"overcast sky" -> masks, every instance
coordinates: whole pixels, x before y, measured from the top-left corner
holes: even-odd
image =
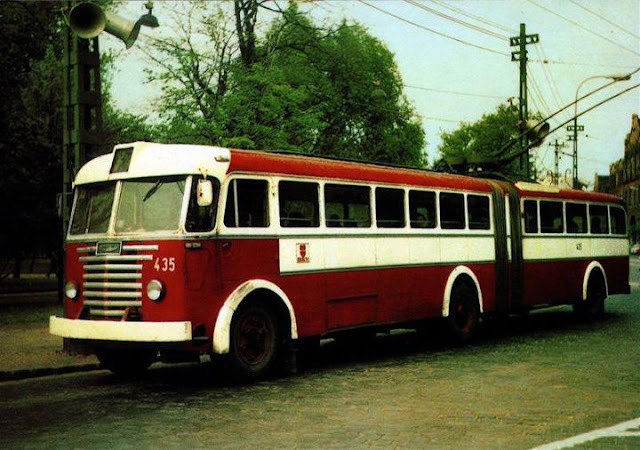
[[[431,162],[436,155],[441,132],[455,130],[461,121],[474,122],[511,98],[517,99],[519,90],[518,62],[511,62],[512,49],[507,38],[518,36],[521,22],[525,24],[527,34],[538,34],[540,43],[528,45],[529,112],[538,111],[547,116],[573,101],[579,85],[581,96],[608,82],[602,78],[586,79],[592,77],[629,73],[640,67],[640,0],[510,0],[414,0],[317,0],[303,5],[319,22],[334,23],[344,19],[361,23],[394,53],[405,85],[405,94],[421,118],[427,135],[427,153]],[[579,137],[579,176],[592,184],[595,173],[607,174],[611,163],[623,156],[625,135],[630,131],[632,114],[640,112],[640,87],[592,111],[578,120],[586,129]],[[148,114],[152,111],[151,103],[157,90],[146,82],[142,70],[148,63],[141,51],[134,46],[119,58],[114,79],[114,96],[119,106],[128,112]],[[548,144],[557,141],[569,145],[563,151],[570,152],[572,143],[567,141],[567,130],[561,129],[548,138],[535,153],[538,169],[554,169],[553,148]],[[640,72],[629,81],[620,82],[577,104],[580,111],[624,89],[640,82]],[[135,19],[146,11],[140,1],[124,2],[118,13],[124,17]],[[156,0],[154,11],[162,26],[158,30],[144,29],[142,39],[155,33],[170,34],[170,27],[162,27],[164,2]],[[122,49],[123,43],[108,35],[101,38],[102,48]],[[572,116],[573,108],[549,121],[553,128]],[[560,161],[561,174],[571,168],[571,157],[563,156]]]

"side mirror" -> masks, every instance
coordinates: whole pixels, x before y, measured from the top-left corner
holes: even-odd
[[[213,183],[209,180],[203,179],[199,179],[197,187],[197,202],[198,206],[203,207],[210,206],[213,202]]]

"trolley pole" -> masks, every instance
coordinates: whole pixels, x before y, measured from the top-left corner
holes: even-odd
[[[519,120],[521,131],[525,131],[528,115],[527,70],[526,72],[527,54],[526,46],[529,44],[534,44],[539,42],[539,34],[526,35],[526,24],[520,24],[520,32],[519,36],[510,38],[510,47],[518,47],[518,51],[513,51],[511,61],[519,61]],[[520,168],[526,175],[528,179],[535,177],[535,170],[532,172],[529,150],[520,156]],[[526,133],[522,133],[520,139],[520,149],[525,149],[528,144],[528,137]]]

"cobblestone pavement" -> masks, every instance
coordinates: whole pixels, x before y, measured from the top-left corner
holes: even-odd
[[[154,368],[142,380],[125,381],[103,371],[0,383],[0,447],[45,447],[116,448],[120,447],[327,448],[489,448],[526,449],[640,417],[640,303],[637,295],[612,298],[605,320],[587,324],[576,320],[566,307],[510,319],[505,325],[490,324],[478,343],[465,348],[450,348],[439,345],[437,339],[424,343],[413,333],[380,336],[371,344],[357,347],[331,341],[296,375],[239,387],[217,376],[214,368],[205,365]],[[593,448],[633,448],[634,438],[610,440],[593,442]]]

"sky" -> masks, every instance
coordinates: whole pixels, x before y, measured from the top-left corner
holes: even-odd
[[[520,24],[525,24],[527,35],[538,34],[539,42],[527,46],[529,60],[527,74],[530,113],[537,111],[548,117],[581,96],[609,82],[607,77],[631,73],[640,67],[640,0],[344,0],[313,0],[302,3],[318,23],[329,24],[345,20],[362,24],[394,54],[405,88],[404,93],[423,123],[427,141],[426,152],[431,162],[437,156],[441,133],[456,130],[462,122],[472,123],[519,96],[519,63],[512,61],[509,38],[519,36]],[[632,114],[640,113],[640,87],[596,108],[578,119],[584,130],[579,136],[579,178],[593,184],[594,174],[607,174],[611,163],[623,157],[625,136],[630,132]],[[130,50],[120,52],[113,80],[115,103],[123,110],[138,114],[152,114],[159,87],[146,82],[143,69],[152,64],[135,44]],[[554,168],[554,143],[566,144],[560,152],[571,153],[573,143],[568,141],[566,126],[551,134],[533,154],[538,169],[543,173]],[[621,81],[579,102],[576,109],[580,112],[613,95],[640,82],[639,71],[628,81]],[[163,12],[168,2],[156,1],[153,12],[162,24],[158,29],[144,29],[140,38],[143,42],[156,33],[171,34],[168,18],[163,28]],[[133,20],[146,11],[140,1],[124,1],[118,11],[119,15]],[[105,35],[101,39],[101,48],[122,50],[123,44],[113,36]],[[574,106],[549,120],[552,129],[573,116]],[[561,155],[559,165],[561,175],[571,171],[571,155]],[[270,18],[266,13],[257,20]]]

